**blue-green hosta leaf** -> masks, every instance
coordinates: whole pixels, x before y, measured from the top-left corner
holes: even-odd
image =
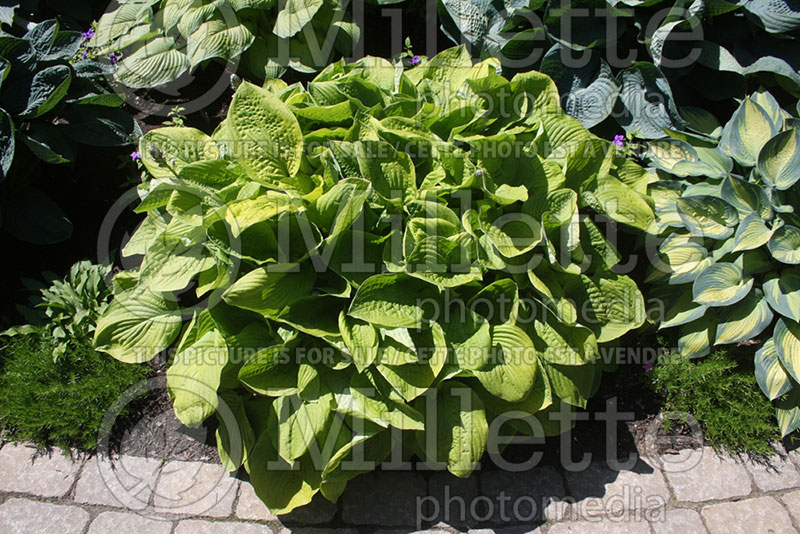
[[[412,328],[419,327],[429,314],[432,305],[436,305],[438,295],[435,287],[423,281],[404,274],[385,274],[370,277],[359,288],[351,304],[348,315],[375,325],[391,328]]]
[[[758,19],[758,26],[763,27],[767,32],[774,33],[788,33],[800,28],[800,13],[795,2],[791,0],[747,0],[743,5],[746,12],[754,18]]]
[[[204,320],[195,316],[187,328],[174,357],[167,371],[167,387],[173,400],[173,407],[176,416],[183,424],[192,428],[197,428],[216,411],[218,404],[217,391],[220,385],[223,370],[229,361],[228,349],[225,339],[215,327],[208,328],[201,324]],[[209,317],[204,322],[211,322]]]
[[[789,377],[781,364],[776,351],[774,339],[770,337],[764,344],[755,354],[754,361],[756,379],[762,391],[769,400],[774,400],[788,391],[792,386]]]
[[[242,156],[238,158],[238,162],[252,179],[267,186],[278,187],[282,184],[291,184],[290,180],[295,177],[299,169],[303,153],[303,136],[298,121],[286,105],[280,99],[269,92],[247,82],[241,84],[233,98],[227,121],[227,128],[236,144],[242,151]]]
[[[772,73],[787,78],[796,85],[800,85],[800,75],[797,70],[796,61],[792,56],[793,41],[787,40],[784,44],[768,39],[762,33],[762,38],[758,40],[757,46],[750,42],[733,43],[728,49],[724,47],[706,40],[700,43],[701,54],[697,62],[712,69],[727,72],[732,72],[744,76],[762,73]]]
[[[793,265],[800,264],[800,229],[794,226],[788,225],[784,225],[774,231],[768,243],[768,247],[773,257],[780,262]]]
[[[280,2],[281,8],[276,19],[273,31],[279,38],[290,38],[296,34],[311,21],[323,5],[323,0],[286,0]]]
[[[118,360],[128,363],[140,363],[148,361],[170,346],[180,332],[181,318],[176,302],[165,299],[163,295],[143,289],[129,291],[116,295],[97,322],[94,338],[94,344],[97,349],[108,353]]]
[[[758,156],[758,170],[764,181],[780,190],[790,189],[800,178],[800,129],[793,128],[780,133],[765,143]]]
[[[677,110],[669,83],[659,69],[654,64],[643,62],[637,62],[631,67],[623,71],[617,76],[621,85],[620,98],[624,111],[618,120],[623,127],[625,131],[646,139],[654,139],[666,137],[665,128],[681,130],[687,125]]]
[[[697,196],[683,197],[676,202],[678,213],[685,226],[694,237],[724,239],[734,234],[734,228],[739,221],[737,210],[720,198],[708,195]]]
[[[668,17],[669,22],[664,23],[653,32],[649,45],[649,52],[656,66],[660,68],[663,58],[664,47],[673,31],[684,29],[691,29],[702,24],[701,20],[705,11],[705,3],[701,0],[694,0],[686,11],[679,16],[673,17],[677,20]],[[666,58],[668,62],[670,58]]]
[[[315,279],[315,274],[312,268],[306,265],[300,266],[293,264],[280,265],[276,264],[268,265],[251,271],[235,282],[225,291],[222,297],[227,304],[270,316],[279,313],[284,307],[298,299],[307,296],[313,287]]]
[[[19,4],[15,2],[7,2],[0,6],[0,23],[12,26],[14,18],[16,9],[19,7]]]
[[[199,26],[189,37],[187,52],[191,70],[204,61],[213,58],[220,58],[224,60],[234,59],[252,45],[254,36],[250,29],[242,23],[232,25],[227,21],[220,18],[213,18]]]
[[[785,269],[779,275],[773,275],[764,282],[763,288],[766,299],[772,308],[783,316],[791,319],[795,321],[800,321],[800,274],[791,269]]]
[[[608,64],[597,56],[580,68],[572,68],[565,66],[561,59],[562,49],[561,44],[555,44],[546,54],[542,61],[540,71],[550,76],[556,84],[561,95],[566,95],[562,105],[567,114],[579,120],[584,127],[590,128],[595,126],[607,118],[611,113],[618,96],[620,88]]]
[[[729,306],[738,302],[745,298],[752,288],[754,282],[752,278],[744,279],[742,269],[737,265],[730,263],[718,263],[709,267],[699,274],[693,284],[693,299],[695,303],[716,307]]]
[[[733,306],[724,308],[719,312],[715,344],[729,344],[754,339],[769,326],[773,318],[773,314],[768,304],[759,291],[755,290],[742,300]]]
[[[15,126],[9,114],[0,108],[0,173],[0,182],[2,182],[7,176],[14,158],[15,148]]]
[[[146,42],[129,55],[124,57],[115,73],[115,79],[122,84],[131,88],[148,88],[168,83],[177,79],[190,68],[190,62],[184,51],[178,45],[172,37],[157,37]]]
[[[709,314],[704,317],[683,325],[679,328],[678,351],[683,357],[690,358],[697,358],[707,356],[710,352],[711,347],[715,336],[715,328],[716,322],[713,314]]]
[[[743,166],[752,167],[756,165],[760,152],[768,140],[778,133],[777,127],[763,108],[750,99],[744,99],[728,123],[724,126],[719,145],[720,150],[733,158]]]
[[[519,327],[509,324],[505,324],[492,327],[492,346],[491,359],[487,366],[472,372],[485,389],[498,398],[510,402],[520,402],[528,396],[535,382],[538,369],[537,363],[538,359],[534,345],[529,336]]]
[[[792,378],[796,381],[800,381],[800,324],[788,318],[780,318],[775,324],[773,337],[778,358],[783,366]]]
[[[448,381],[435,391],[436,417],[434,421],[427,421],[424,439],[431,447],[426,447],[426,459],[446,464],[448,471],[459,477],[466,477],[470,475],[478,463],[485,450],[488,434],[488,425],[481,400],[473,389],[457,381]]]
[[[776,404],[776,418],[777,418],[782,437],[786,436],[800,428],[800,387],[794,384],[785,397],[780,399]]]
[[[755,249],[760,247],[768,243],[774,232],[766,226],[761,217],[757,212],[752,212],[740,222],[735,234],[733,252],[737,252]]]

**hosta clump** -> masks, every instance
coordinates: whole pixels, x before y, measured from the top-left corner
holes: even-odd
[[[208,1],[188,0],[120,0],[115,10],[106,13],[97,23],[95,36],[90,43],[92,53],[103,56],[112,53],[122,52],[122,59],[114,75],[117,81],[130,88],[147,88],[171,82],[208,60],[227,62],[242,62],[246,72],[261,79],[278,75],[287,67],[303,72],[315,72],[328,63],[331,56],[349,54],[359,39],[359,27],[347,20],[344,4],[338,0],[227,0]]]
[[[659,247],[657,260],[647,281],[664,284],[662,293],[667,306],[660,328],[678,327],[678,349],[688,358],[708,355],[713,345],[761,343],[755,355],[756,376],[764,393],[772,400],[777,400],[777,418],[784,435],[800,427],[800,240],[800,197],[796,186],[800,176],[800,134],[797,119],[781,109],[770,93],[761,91],[744,100],[726,125],[709,136],[692,136],[674,133],[674,139],[650,142],[650,160],[665,180],[650,185],[656,205],[657,222],[666,238]]]
[[[224,463],[232,469],[244,464],[258,494],[276,514],[307,503],[318,490],[329,499],[337,498],[349,479],[375,466],[353,468],[354,457],[380,463],[394,450],[414,455],[463,477],[469,474],[485,450],[489,425],[503,412],[528,415],[510,422],[517,433],[560,432],[563,428],[548,416],[562,406],[584,406],[600,380],[599,344],[616,340],[644,322],[643,298],[630,278],[611,271],[621,258],[594,220],[579,210],[587,205],[626,225],[647,229],[655,217],[640,191],[646,186],[645,170],[619,156],[611,143],[596,138],[560,110],[556,88],[548,77],[533,72],[508,80],[496,74],[496,60],[473,65],[465,49],[455,47],[410,70],[376,58],[331,65],[306,87],[270,80],[264,89],[244,82],[234,96],[227,118],[212,137],[190,128],[160,128],[145,135],[140,149],[150,177],[141,187],[143,222],[123,251],[144,256],[140,268],[117,275],[115,299],[97,325],[96,345],[122,361],[146,361],[178,340],[167,375],[177,417],[192,427],[216,413],[221,425],[217,440]]]

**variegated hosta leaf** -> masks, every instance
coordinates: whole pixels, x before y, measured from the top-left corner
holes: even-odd
[[[712,178],[720,178],[727,175],[730,171],[731,161],[717,150],[713,149],[705,149],[694,147],[685,141],[678,139],[661,139],[648,142],[648,155],[652,166],[680,177],[691,176],[706,176]]]
[[[800,428],[800,388],[795,382],[787,395],[776,403],[776,415],[782,436],[784,437]]]
[[[789,374],[796,382],[800,380],[800,323],[787,318],[780,318],[775,325],[773,338],[777,355],[783,366]]]
[[[760,247],[768,243],[774,232],[766,226],[761,217],[757,212],[752,212],[742,220],[737,228],[734,240],[733,252],[737,252],[755,249]]]
[[[676,285],[694,282],[698,275],[715,262],[709,254],[705,247],[686,236],[673,235],[665,240],[660,247],[656,262],[646,280],[648,282],[654,281],[665,282],[671,285]]]
[[[673,295],[677,288],[667,288],[663,293],[665,303],[669,303],[669,307],[665,309],[665,314],[658,328],[661,329],[683,325],[702,318],[708,309],[708,305],[701,305],[694,302],[692,292],[687,288],[681,290],[679,295],[676,300]]]
[[[792,128],[777,135],[768,141],[761,150],[758,156],[758,170],[764,181],[780,190],[787,190],[800,180],[800,129]]]
[[[737,265],[730,263],[717,263],[707,268],[695,279],[692,290],[694,302],[714,307],[720,307],[732,305],[745,298],[752,288],[754,282],[752,278],[744,279],[742,269]]]
[[[773,257],[780,262],[793,265],[800,264],[800,229],[794,226],[789,225],[785,225],[774,231],[768,243],[768,247]]]
[[[751,213],[756,212],[765,220],[769,220],[772,216],[771,201],[768,193],[762,186],[728,175],[723,181],[720,190],[721,197],[738,211],[740,218],[745,217]]]
[[[770,400],[774,400],[788,391],[792,386],[789,377],[780,362],[775,347],[774,339],[770,337],[764,344],[755,354],[754,362],[755,368],[755,377],[762,391]]]
[[[771,275],[763,284],[763,289],[767,301],[774,310],[782,315],[795,321],[800,321],[800,273],[791,269],[785,269],[778,275]]]
[[[763,297],[760,291],[755,290],[742,300],[734,305],[723,308],[719,313],[715,344],[729,344],[754,339],[770,325],[773,318],[773,314],[767,302]]]
[[[778,133],[777,127],[763,108],[750,99],[745,99],[736,111],[729,122],[724,126],[719,145],[720,150],[732,157],[743,166],[752,167],[756,165],[760,153],[766,142]]]
[[[734,233],[734,227],[739,222],[738,213],[732,206],[720,198],[706,195],[700,196],[684,196],[676,202],[678,214],[691,234],[698,237],[705,238],[725,239]]]
[[[117,81],[130,88],[149,88],[173,81],[189,70],[190,62],[186,55],[185,51],[180,48],[172,37],[159,37],[148,40],[129,55],[126,55],[120,63],[115,75]]]

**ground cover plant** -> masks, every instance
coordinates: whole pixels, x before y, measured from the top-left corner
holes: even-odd
[[[65,240],[71,235],[72,225],[55,201],[41,187],[38,178],[41,162],[54,165],[72,165],[76,160],[80,146],[120,146],[133,143],[141,133],[140,128],[130,115],[121,109],[124,99],[108,90],[103,83],[103,75],[108,72],[106,65],[93,59],[82,59],[81,49],[86,37],[79,32],[62,30],[57,20],[49,20],[33,25],[21,38],[4,32],[0,37],[0,208],[2,212],[2,227],[17,238],[36,244],[51,244]]]
[[[280,3],[273,0],[224,0],[212,2],[199,2],[191,0],[121,0],[117,7],[100,18],[89,46],[90,53],[100,56],[114,54],[121,57],[113,78],[129,88],[148,88],[172,82],[207,61],[241,62],[242,72],[257,79],[280,76],[287,67],[302,72],[317,72],[336,55],[350,54],[360,37],[360,28],[348,20],[344,3],[338,0],[290,0]]]
[[[796,118],[782,109],[768,92],[760,91],[743,100],[731,119],[721,128],[712,127],[707,136],[675,134],[673,139],[649,142],[649,158],[663,180],[650,184],[650,192],[656,204],[657,224],[664,239],[658,248],[658,256],[645,282],[662,285],[651,294],[663,295],[667,307],[659,329],[677,328],[679,353],[688,358],[706,357],[716,345],[743,344],[755,347],[755,376],[766,397],[776,401],[776,416],[783,436],[800,427],[800,299],[798,268],[800,261],[800,220],[795,212],[800,205],[796,184],[800,177],[800,134]]]
[[[553,77],[565,98],[563,102],[566,111],[588,127],[595,126],[615,112],[615,118],[627,132],[647,139],[664,137],[664,128],[683,129],[695,106],[704,101],[722,101],[746,95],[746,77],[757,77],[760,83],[782,88],[797,96],[800,89],[800,48],[797,41],[800,25],[796,7],[786,0],[745,2],[669,1],[536,0],[532,1],[486,2],[474,0],[441,0],[442,29],[455,41],[468,43],[476,57],[500,56],[506,68],[516,71],[537,68]]]
[[[138,211],[147,216],[122,252],[143,257],[140,268],[116,275],[114,300],[97,323],[95,345],[123,362],[143,362],[170,348],[167,378],[177,417],[191,427],[217,413],[219,454],[230,469],[246,466],[257,493],[274,513],[285,513],[308,502],[316,492],[336,500],[350,478],[375,467],[352,468],[352,460],[361,456],[380,464],[396,449],[466,477],[486,449],[488,428],[511,409],[528,415],[509,423],[516,432],[558,434],[564,429],[548,416],[562,407],[582,407],[597,388],[603,368],[598,349],[644,323],[643,297],[630,277],[611,271],[621,258],[589,213],[593,209],[633,230],[650,228],[655,214],[644,196],[648,173],[562,112],[551,79],[535,71],[508,80],[499,75],[495,59],[473,65],[464,47],[448,50],[410,70],[377,58],[331,65],[306,86],[271,80],[262,88],[244,82],[238,87],[226,119],[212,137],[191,128],[161,128],[144,135],[140,147],[146,170]]]
[[[91,452],[97,445],[103,419],[107,411],[123,392],[145,380],[149,374],[147,366],[125,365],[98,352],[91,345],[96,316],[108,305],[110,294],[105,279],[111,268],[83,262],[75,264],[66,278],[42,285],[32,302],[35,306],[24,311],[29,324],[0,333],[0,428],[4,439],[31,442],[42,448],[56,446],[66,450],[74,448]]]

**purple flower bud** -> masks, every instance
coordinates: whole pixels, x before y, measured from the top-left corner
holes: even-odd
[[[108,57],[111,62],[116,65],[117,64],[119,63],[120,57],[118,54],[114,53],[110,53]]]
[[[141,154],[140,152],[136,151],[135,151],[130,154],[131,161],[137,162],[141,160],[142,159]]]
[[[653,370],[653,365],[649,363],[645,363],[644,365],[643,363],[643,367],[646,372],[649,372]]]
[[[418,55],[414,55],[411,60],[412,65],[415,66],[419,65],[419,64],[421,61],[420,57]]]

